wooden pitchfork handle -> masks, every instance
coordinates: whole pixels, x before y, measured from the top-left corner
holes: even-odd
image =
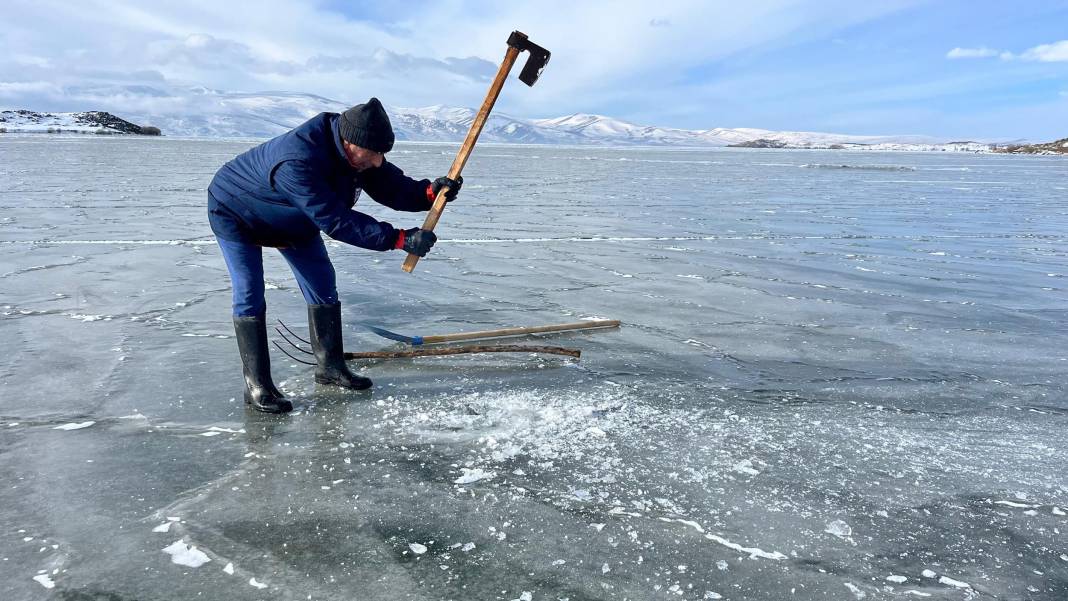
[[[456,180],[460,176],[505,82],[510,71],[521,51],[519,48],[509,45],[504,59],[480,109],[470,128],[465,140],[458,153],[448,173],[449,179]],[[423,224],[422,229],[431,231],[435,228],[446,205],[445,197],[450,187],[444,186],[439,189],[433,204]],[[417,254],[409,253],[402,266],[403,271],[411,274],[420,258]]]

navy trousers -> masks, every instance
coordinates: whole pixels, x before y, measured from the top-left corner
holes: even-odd
[[[233,297],[233,316],[264,316],[266,312],[265,289],[262,253],[263,247],[256,245],[216,238],[221,249],[231,278]],[[310,241],[294,246],[278,249],[289,265],[308,304],[337,304],[336,275],[322,239],[317,236]]]

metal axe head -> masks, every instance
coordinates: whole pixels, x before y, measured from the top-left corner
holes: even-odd
[[[529,86],[533,86],[540,76],[542,71],[549,60],[550,56],[550,52],[544,48],[530,41],[524,33],[517,31],[513,31],[507,42],[508,45],[517,49],[521,52],[528,51],[530,55],[519,76],[520,80]]]

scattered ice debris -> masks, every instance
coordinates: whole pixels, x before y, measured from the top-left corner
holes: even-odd
[[[33,577],[33,579],[42,585],[45,589],[53,589],[55,585],[54,581],[46,574],[39,574]]]
[[[604,563],[601,568],[602,574],[606,574],[610,572],[612,570],[611,569],[608,563]]]
[[[593,528],[598,532],[601,532],[604,528],[607,525],[603,523],[593,523],[589,526]]]
[[[566,564],[566,561],[562,559],[557,559],[552,562],[553,567],[554,566],[558,566]]]
[[[163,552],[169,554],[173,563],[196,568],[212,560],[194,545],[188,545],[180,539],[162,550]]]
[[[896,583],[900,584],[905,582],[909,579],[907,577],[899,575],[891,575],[885,578],[887,581]]]
[[[480,468],[460,468],[463,473],[463,475],[453,481],[456,484],[466,484],[473,483],[478,481],[491,479],[496,476],[496,472],[488,472]]]
[[[928,578],[934,578],[938,575],[935,572],[929,569],[925,569],[921,574],[923,577]]]
[[[852,592],[857,599],[862,599],[866,597],[866,593],[861,590],[862,589],[851,583],[847,582],[843,584],[847,588]]]
[[[254,587],[258,589],[265,589],[268,585],[264,583],[258,582],[253,576],[249,581],[249,585]]]
[[[729,569],[728,563],[724,560],[719,560],[716,562],[716,566],[718,570],[725,571]]]
[[[476,545],[472,542],[467,542],[469,543],[465,543],[461,548],[461,551],[465,552],[469,552],[475,549]]]
[[[512,601],[532,601],[533,597],[532,593],[527,591],[523,591],[517,599],[513,599]]]
[[[73,314],[69,314],[67,315],[73,319],[80,320],[84,322],[90,322],[102,320],[105,321],[109,321],[114,317],[106,315],[95,315]]]
[[[1057,506],[1053,506],[1051,511],[1053,515],[1061,516],[1065,516],[1065,512],[1058,507]]]
[[[930,597],[932,594],[914,590],[908,590],[903,593],[907,595],[912,595],[922,597]]]
[[[65,430],[65,431],[82,429],[87,428],[95,424],[95,421],[88,421],[84,422],[74,423],[69,423],[60,425],[53,428],[55,430]]]
[[[229,575],[233,575],[235,571],[234,566],[232,562],[228,562],[224,568],[223,567],[223,571]]]
[[[419,555],[426,553],[427,547],[421,544],[417,543],[410,543],[408,546],[409,548],[414,554]]]
[[[204,432],[200,433],[200,436],[206,437],[210,437],[217,436],[221,434],[221,432],[215,431],[206,431],[208,432]]]
[[[852,529],[847,523],[841,520],[834,520],[826,525],[824,532],[828,533],[840,538],[849,538],[852,534]]]
[[[1066,562],[1068,562],[1068,554],[1061,554],[1060,557],[1060,559]]]
[[[715,592],[710,591],[706,591],[703,597],[705,599],[712,600],[716,600],[723,599],[722,595]]]
[[[939,583],[951,586],[958,588],[972,588],[970,584],[960,581],[945,576],[939,578]]]

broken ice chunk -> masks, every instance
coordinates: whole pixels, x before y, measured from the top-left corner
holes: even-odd
[[[194,545],[188,545],[180,539],[169,546],[163,549],[163,552],[169,554],[173,563],[196,568],[212,560]]]
[[[835,520],[827,524],[824,532],[829,533],[840,538],[845,538],[851,536],[852,532],[851,527],[845,522],[841,520]]]
[[[493,479],[496,475],[496,473],[492,471],[488,472],[480,468],[460,468],[463,473],[463,475],[453,481],[456,484],[467,484],[483,480]]]

